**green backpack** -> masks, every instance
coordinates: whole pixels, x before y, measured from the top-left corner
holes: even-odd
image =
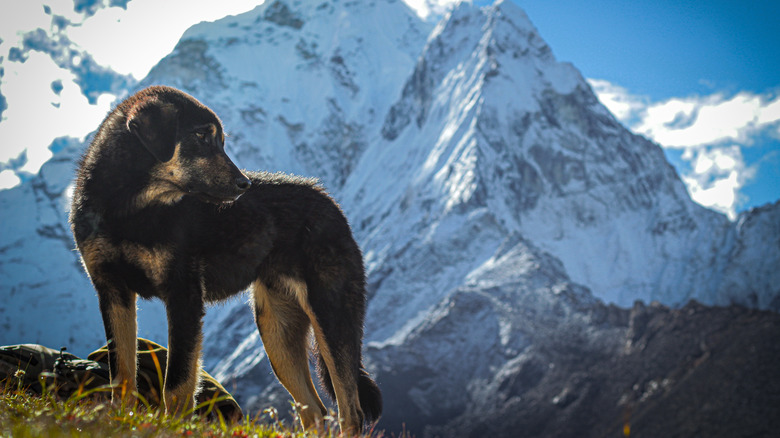
[[[64,348],[58,351],[35,343],[0,347],[0,379],[3,385],[17,385],[39,395],[43,392],[43,385],[50,388],[56,380],[55,390],[59,396],[68,397],[83,383],[86,390],[110,383],[109,382],[108,368],[91,361],[86,361],[66,352]]]
[[[77,392],[108,386],[110,382],[107,345],[89,354],[86,360],[65,351],[65,347],[59,351],[38,344],[21,344],[23,345],[0,346],[0,384],[7,386],[19,385],[26,390],[39,395],[43,393],[43,385],[55,391],[58,396],[66,398]],[[167,358],[167,349],[156,343],[142,338],[138,338],[138,362],[137,381],[139,394],[153,407],[160,406],[162,382]],[[216,419],[219,413],[226,421],[235,422],[243,418],[241,408],[229,392],[209,374],[201,370],[201,388],[196,400],[197,405],[206,404],[195,411],[212,419]],[[97,391],[92,393],[91,397],[108,399],[109,391]]]

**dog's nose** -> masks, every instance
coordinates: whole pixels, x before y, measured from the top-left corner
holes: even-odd
[[[243,192],[249,189],[251,185],[251,181],[247,178],[245,176],[241,175],[241,176],[236,177],[235,182],[234,180],[235,185],[239,190]]]

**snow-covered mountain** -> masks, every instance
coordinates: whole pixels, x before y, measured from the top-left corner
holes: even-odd
[[[542,409],[521,401],[548,398],[571,415],[580,415],[589,398],[577,396],[585,389],[578,357],[614,357],[616,367],[648,358],[636,344],[648,320],[669,318],[669,310],[633,306],[636,300],[680,307],[692,299],[711,305],[741,304],[754,308],[780,311],[780,202],[742,214],[735,223],[694,203],[658,146],[627,131],[600,103],[574,66],[557,61],[524,12],[509,1],[482,8],[462,3],[434,26],[420,19],[401,0],[274,0],[244,14],[192,27],[140,85],[165,84],[184,89],[217,111],[227,129],[229,153],[241,167],[286,171],[320,178],[343,207],[364,252],[369,282],[369,306],[366,322],[366,363],[377,375],[387,403],[382,426],[397,429],[403,421],[420,434],[469,435],[475,430],[462,423],[513,409]],[[79,265],[66,226],[68,187],[80,145],[64,140],[52,160],[29,182],[0,194],[3,226],[0,230],[0,343],[41,342],[83,353],[101,344],[103,332],[94,293]],[[252,411],[273,403],[286,411],[288,396],[271,375],[248,306],[238,299],[212,309],[207,316],[203,363]],[[154,304],[140,313],[140,334],[164,341],[164,314]],[[495,428],[496,437],[511,429]]]

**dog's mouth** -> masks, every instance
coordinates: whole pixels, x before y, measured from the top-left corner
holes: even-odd
[[[251,184],[242,185],[236,184],[236,187],[224,186],[216,186],[201,184],[195,182],[191,182],[184,185],[183,189],[186,194],[191,195],[200,201],[215,205],[224,207],[232,205],[245,193]]]
[[[242,194],[230,195],[216,195],[203,192],[189,191],[188,193],[192,194],[200,200],[207,203],[213,204],[219,206],[231,206],[240,198]]]

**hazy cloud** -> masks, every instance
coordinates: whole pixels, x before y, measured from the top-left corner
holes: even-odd
[[[10,170],[11,169],[7,169],[0,172],[0,187],[12,187],[19,184],[21,181],[14,171]]]
[[[589,79],[588,81],[601,102],[604,105],[620,120],[625,122],[635,117],[635,115],[648,106],[647,102],[639,97],[632,95],[624,88],[604,80],[596,79]]]
[[[416,12],[418,16],[425,20],[443,15],[456,4],[462,0],[403,0],[408,6]]]
[[[682,158],[691,162],[692,171],[682,177],[693,200],[703,205],[725,213],[732,220],[736,218],[736,207],[742,199],[741,188],[755,176],[756,168],[745,164],[740,147],[736,145],[729,146],[688,148]]]

